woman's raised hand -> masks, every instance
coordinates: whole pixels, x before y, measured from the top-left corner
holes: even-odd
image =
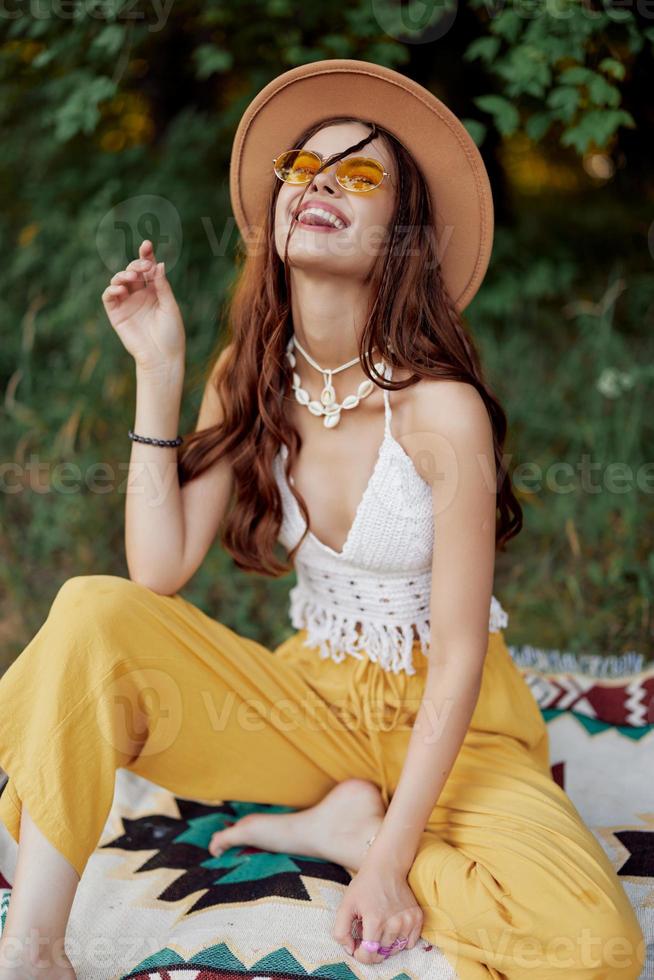
[[[164,264],[156,261],[152,242],[144,240],[139,247],[139,258],[129,263],[125,269],[116,273],[102,295],[103,304],[110,322],[124,346],[133,357],[138,368],[146,372],[163,373],[184,364],[185,334],[181,313],[165,273]]]

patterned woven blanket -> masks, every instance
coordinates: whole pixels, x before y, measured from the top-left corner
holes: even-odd
[[[424,941],[383,963],[367,967],[349,958],[330,936],[331,923],[350,876],[341,866],[301,855],[267,853],[251,847],[233,848],[208,863],[206,850],[211,834],[248,811],[281,809],[227,799],[218,807],[178,797],[122,768],[117,775],[112,809],[97,848],[88,863],[76,895],[65,944],[80,980],[294,980],[311,977],[333,980],[423,980],[457,980],[442,951]],[[607,852],[639,917],[648,945],[649,958],[641,980],[654,980],[654,665],[631,673],[632,662],[623,657],[599,663],[566,662],[534,648],[509,649],[526,678],[549,726],[552,774],[570,797]],[[6,916],[17,855],[16,843],[0,824],[0,932]]]

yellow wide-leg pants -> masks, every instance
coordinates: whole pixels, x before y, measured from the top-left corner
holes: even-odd
[[[376,783],[387,805],[397,784],[424,684],[428,662],[415,642],[416,675],[391,674],[367,659],[322,660],[301,629],[272,651],[211,618],[180,595],[162,596],[129,579],[107,574],[71,577],[60,589],[40,630],[0,679],[0,764],[10,776],[0,799],[0,818],[18,842],[22,802],[41,831],[81,875],[100,837],[111,808],[116,767],[125,767],[183,797],[209,803],[230,799],[305,808],[317,803],[337,782],[356,776]],[[636,916],[607,855],[550,773],[546,724],[500,633],[490,633],[480,695],[460,752],[425,829],[407,880],[424,913],[422,937],[440,947],[462,980],[564,980],[636,980],[644,965],[645,941]]]

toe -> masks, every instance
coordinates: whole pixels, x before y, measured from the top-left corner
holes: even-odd
[[[236,844],[235,835],[232,831],[232,827],[224,830],[214,833],[211,838],[208,849],[214,856]]]
[[[231,847],[251,843],[253,842],[253,836],[252,832],[257,822],[257,814],[247,814],[227,826],[223,829],[214,833],[209,844],[209,848],[212,853],[224,851]]]

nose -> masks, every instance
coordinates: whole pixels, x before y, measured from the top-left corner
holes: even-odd
[[[338,194],[340,188],[335,177],[335,165],[330,165],[314,176],[310,184],[309,191],[317,191],[324,189],[328,191],[332,194]]]

